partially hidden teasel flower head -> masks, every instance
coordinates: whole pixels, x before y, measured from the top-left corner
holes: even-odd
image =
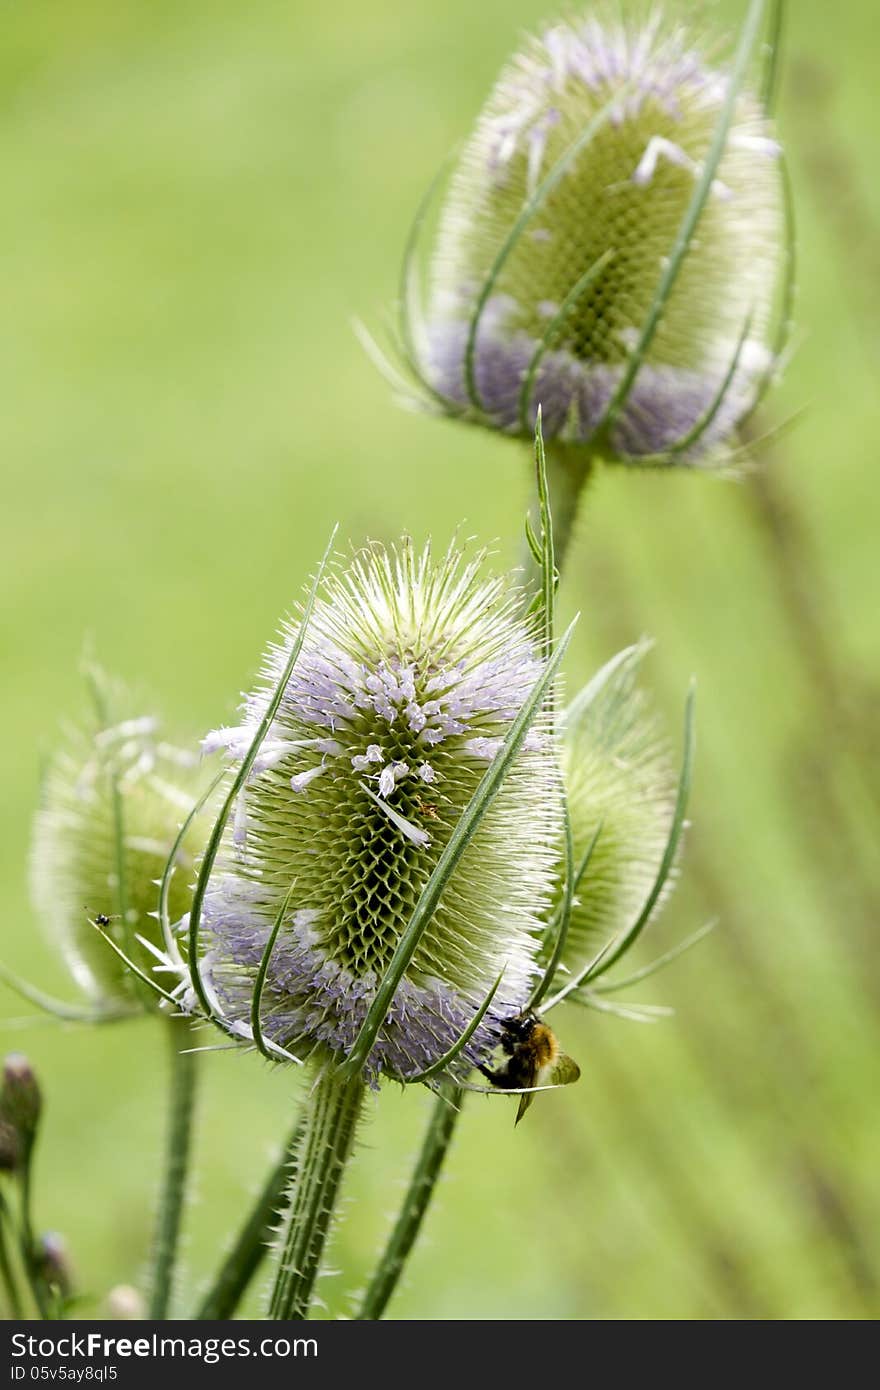
[[[519,592],[506,581],[481,575],[482,555],[468,562],[453,548],[440,558],[405,541],[397,549],[370,546],[325,578],[281,704],[242,793],[210,879],[201,916],[202,974],[231,1029],[247,1036],[255,979],[269,934],[290,887],[294,888],[268,967],[261,1006],[263,1036],[303,1057],[316,1050],[347,1056],[414,908],[454,828],[543,668]],[[542,921],[552,895],[561,814],[555,749],[544,716],[538,716],[497,796],[459,862],[407,970],[367,1061],[367,1074],[413,1079],[452,1046],[503,969],[502,984],[464,1056],[469,1063],[484,1057],[497,1040],[501,1021],[524,1007],[535,971]],[[298,624],[293,624],[265,657],[261,685],[245,700],[243,725],[209,735],[203,746],[243,757],[283,671]]]
[[[753,404],[775,368],[778,303],[786,237],[781,151],[757,93],[744,85],[734,101],[726,144],[697,224],[638,372],[625,384],[721,119],[731,82],[731,65],[714,61],[701,36],[657,7],[636,17],[599,3],[583,18],[562,20],[527,42],[502,72],[450,176],[428,265],[426,308],[408,334],[422,379],[451,413],[462,413],[506,432],[532,437],[537,406],[542,405],[544,438],[584,444],[611,460],[712,463]]]
[[[159,949],[162,937],[156,915],[159,881],[180,828],[196,801],[202,776],[197,752],[163,740],[159,718],[141,710],[128,690],[97,673],[108,718],[96,718],[91,727],[73,729],[48,764],[33,829],[30,862],[32,900],[48,938],[61,951],[76,982],[91,997],[106,1004],[153,1000],[152,994],[134,995],[134,978],[92,925],[95,920],[140,969],[150,972],[156,961],[136,939],[139,934]],[[179,849],[168,898],[171,920],[176,920],[189,909],[195,857],[204,843],[204,818],[192,821]]]
[[[574,901],[562,963],[575,970],[631,925],[647,900],[663,857],[672,821],[677,782],[669,747],[646,695],[638,683],[639,665],[648,646],[641,644],[625,653],[614,663],[597,694],[586,705],[574,700],[564,721],[561,739],[561,758],[573,838],[575,865],[579,864],[596,836],[590,859]]]

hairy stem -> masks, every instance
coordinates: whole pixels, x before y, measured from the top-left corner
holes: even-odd
[[[223,1320],[231,1318],[253,1277],[269,1250],[275,1221],[283,1206],[285,1189],[290,1176],[293,1159],[301,1141],[304,1125],[302,1120],[298,1119],[280,1160],[274,1165],[212,1283],[193,1316],[199,1320]]]
[[[356,1125],[366,1089],[360,1072],[350,1078],[342,1077],[328,1061],[314,1087],[308,1105],[301,1145],[297,1146],[288,1210],[278,1244],[278,1265],[267,1317],[279,1320],[306,1320],[314,1288],[339,1195],[345,1170],[351,1154]]]
[[[150,1292],[149,1317],[154,1320],[166,1320],[171,1298],[186,1189],[191,1143],[193,1113],[196,1088],[197,1060],[194,1054],[180,1050],[190,1037],[177,1020],[168,1019],[166,1031],[170,1049],[169,1119],[166,1146],[166,1153],[153,1246],[149,1286]]]
[[[401,1209],[370,1283],[357,1316],[361,1320],[377,1320],[381,1318],[398,1282],[402,1270],[419,1234],[455,1129],[465,1094],[460,1088],[446,1084],[436,1100],[418,1159]]]

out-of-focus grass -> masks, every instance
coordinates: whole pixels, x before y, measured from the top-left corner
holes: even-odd
[[[41,752],[84,700],[76,667],[86,634],[107,666],[148,683],[170,719],[194,734],[228,717],[283,609],[297,593],[336,518],[351,539],[410,531],[445,541],[457,523],[515,553],[528,475],[518,445],[394,410],[349,330],[354,312],[375,322],[392,296],[407,222],[437,164],[466,128],[520,29],[547,15],[535,0],[415,7],[403,3],[118,5],[76,0],[9,9],[0,54],[0,144],[5,198],[0,228],[3,511],[4,791],[0,842],[5,900],[2,958],[48,987],[67,988],[27,904],[25,862]],[[880,893],[864,761],[880,672],[876,636],[877,299],[869,293],[879,211],[873,3],[851,0],[829,25],[827,4],[806,0],[791,8],[783,113],[799,203],[802,342],[772,414],[810,407],[798,430],[772,449],[772,484],[794,511],[809,551],[798,589],[837,663],[835,690],[819,692],[780,589],[775,544],[759,522],[753,490],[699,477],[606,473],[593,485],[563,603],[583,610],[572,679],[642,631],[658,638],[647,671],[675,730],[689,674],[699,683],[699,754],[690,843],[681,886],[656,938],[666,944],[717,911],[723,922],[711,940],[639,995],[676,1004],[676,1020],[648,1028],[571,1011],[559,1025],[584,1074],[577,1089],[538,1104],[514,1136],[510,1106],[473,1097],[423,1242],[391,1311],[398,1317],[859,1317],[880,1312],[875,1082],[880,1000],[875,934]],[[113,1283],[136,1277],[145,1256],[161,1135],[162,1043],[148,1022],[96,1031],[3,1027],[2,1045],[28,1049],[49,1097],[39,1156],[39,1220],[67,1234],[90,1313]],[[205,1059],[197,1203],[191,1211],[186,1286],[200,1281],[289,1120],[298,1078],[227,1053]],[[385,1090],[365,1135],[333,1261],[347,1273],[321,1289],[334,1312],[368,1271],[428,1110],[428,1096]]]

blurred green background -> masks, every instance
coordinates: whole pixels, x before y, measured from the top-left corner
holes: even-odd
[[[3,792],[4,961],[60,994],[71,990],[28,905],[25,864],[41,754],[85,704],[78,665],[86,635],[106,665],[151,689],[170,722],[195,735],[229,718],[279,617],[312,569],[335,519],[346,537],[448,534],[459,523],[514,557],[527,495],[527,461],[518,444],[397,410],[352,336],[352,314],[376,324],[392,296],[411,213],[442,158],[464,133],[519,32],[548,17],[541,0],[449,0],[437,7],[388,0],[123,2],[7,4],[0,53],[2,506]],[[471,1098],[438,1200],[390,1315],[402,1318],[864,1318],[880,1313],[877,1064],[880,1036],[876,747],[877,634],[878,226],[875,3],[798,0],[790,17],[781,110],[799,212],[798,351],[763,425],[808,407],[794,430],[766,450],[762,472],[740,485],[698,476],[604,472],[593,486],[564,586],[564,608],[582,610],[571,681],[644,632],[658,639],[645,671],[676,737],[688,677],[698,678],[698,767],[683,880],[646,953],[719,915],[719,931],[635,997],[674,1004],[676,1018],[650,1027],[572,1011],[556,1023],[584,1071],[578,1089],[544,1099],[514,1135],[510,1104]],[[91,1030],[4,1023],[0,1043],[33,1057],[49,1100],[37,1171],[39,1223],[67,1236],[89,1316],[116,1282],[135,1280],[144,1266],[162,1133],[163,1037],[151,1022]],[[187,1294],[203,1280],[293,1114],[298,1078],[245,1055],[206,1058],[186,1263]],[[394,1209],[431,1102],[425,1091],[385,1088],[366,1129],[322,1295],[334,1315],[362,1283]],[[729,24],[743,9],[734,4],[696,7]],[[28,1012],[4,990],[3,1015]]]

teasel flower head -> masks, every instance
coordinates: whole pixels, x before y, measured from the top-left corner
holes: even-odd
[[[735,427],[751,412],[777,369],[790,312],[788,217],[782,157],[763,95],[751,84],[749,58],[757,43],[762,6],[753,0],[736,57],[730,61],[687,22],[675,18],[673,5],[629,8],[595,3],[583,18],[560,20],[526,42],[502,72],[452,170],[440,204],[431,248],[420,252],[425,213],[415,228],[403,277],[401,338],[406,365],[419,382],[419,398],[426,407],[531,439],[540,404],[545,439],[583,447],[612,462],[716,465],[728,461]]]
[[[502,752],[515,720],[546,669],[518,589],[505,579],[485,577],[483,554],[468,560],[454,547],[438,558],[405,540],[395,549],[373,545],[327,573],[314,597],[265,656],[260,682],[244,702],[242,723],[207,736],[205,751],[223,750],[239,767],[273,701],[274,714],[236,799],[201,903],[199,973],[215,1019],[239,1037],[253,1038],[255,989],[261,1038],[279,1052],[348,1059],[402,937],[485,774]],[[483,1059],[496,1043],[502,1021],[523,1007],[536,971],[542,921],[552,896],[561,815],[560,778],[547,714],[539,708],[498,791],[457,861],[398,984],[365,1061],[368,1078],[417,1079],[454,1045],[490,994],[492,999],[461,1055],[462,1066]]]
[[[666,738],[638,680],[640,664],[648,645],[644,643],[623,652],[603,669],[588,701],[575,698],[565,716],[561,736],[561,757],[576,865],[589,853],[587,866],[575,893],[562,963],[573,968],[624,932],[648,898],[666,848],[676,800],[677,775]],[[675,874],[667,875],[663,897],[671,890]]]
[[[61,952],[75,980],[97,1007],[157,1002],[150,990],[143,989],[109,943],[114,943],[141,971],[152,971],[161,940],[157,914],[160,883],[180,828],[194,807],[202,776],[197,749],[178,746],[163,739],[159,718],[144,711],[122,685],[93,670],[90,674],[97,712],[89,725],[72,729],[48,763],[32,837],[30,872],[33,903],[49,940]],[[169,911],[177,919],[189,906],[194,861],[204,839],[204,820],[194,818],[176,849],[169,891]]]

